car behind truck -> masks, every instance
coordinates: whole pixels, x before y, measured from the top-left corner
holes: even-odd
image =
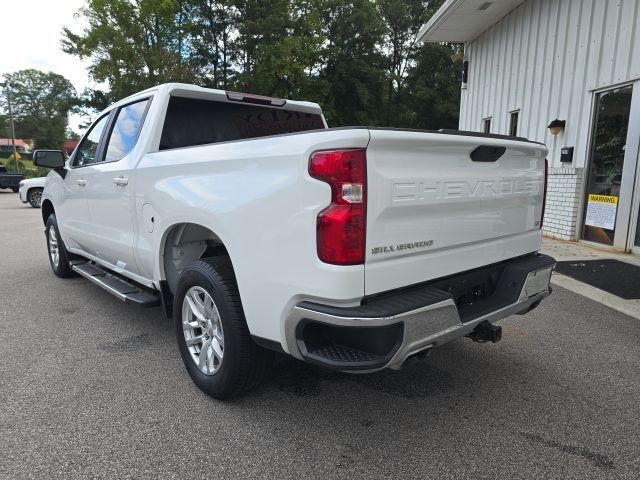
[[[36,151],[33,163],[51,168],[41,202],[51,268],[58,277],[81,275],[129,304],[160,307],[173,320],[180,354],[191,377],[202,390],[221,400],[241,394],[259,383],[267,373],[274,350],[324,367],[350,372],[371,372],[386,368],[399,368],[411,357],[465,335],[477,341],[499,341],[501,332],[495,320],[534,309],[550,292],[549,281],[555,260],[539,253],[546,183],[546,147],[520,138],[450,131],[419,131],[360,127],[328,128],[318,104],[206,89],[184,84],[166,84],[133,95],[108,108],[95,121],[68,160],[58,151]]]
[[[10,189],[14,192],[18,192],[19,188],[19,184],[24,178],[24,174],[14,173],[8,173],[6,167],[0,164],[0,189]]]

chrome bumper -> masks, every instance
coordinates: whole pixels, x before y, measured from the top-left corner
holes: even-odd
[[[556,262],[550,257],[546,257],[545,266],[528,271],[520,269],[519,274],[522,278],[520,292],[513,292],[516,300],[489,312],[469,318],[462,317],[453,298],[444,291],[438,290],[427,292],[434,301],[421,307],[388,315],[372,315],[371,309],[359,307],[341,309],[336,307],[318,308],[308,302],[303,302],[294,306],[285,324],[287,346],[290,353],[297,358],[344,371],[370,372],[386,368],[399,368],[407,358],[427,349],[439,346],[470,333],[482,322],[493,322],[514,314],[525,313],[551,293],[549,286],[551,274]],[[320,358],[309,351],[301,333],[301,326],[311,323],[333,327],[369,329],[402,325],[401,339],[388,355],[380,355],[375,360],[349,363]],[[358,315],[359,310],[365,315]]]

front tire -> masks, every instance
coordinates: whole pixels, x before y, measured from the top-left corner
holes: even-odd
[[[52,213],[48,218],[46,225],[46,233],[48,256],[53,273],[59,277],[66,278],[76,275],[69,265],[69,261],[71,254],[67,251],[60,235],[55,214]]]
[[[195,261],[185,268],[178,279],[174,302],[174,317],[176,338],[181,356],[188,372],[195,384],[203,391],[214,398],[222,400],[239,396],[260,384],[269,372],[274,353],[255,344],[250,336],[244,315],[232,265],[228,257],[214,257]]]
[[[10,187],[13,193],[18,193],[19,189],[19,187]]]
[[[28,193],[28,201],[30,205],[34,208],[39,208],[41,207],[41,203],[43,190],[42,188],[32,188]]]

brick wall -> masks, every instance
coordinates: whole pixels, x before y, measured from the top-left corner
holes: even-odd
[[[547,198],[543,229],[543,233],[548,236],[564,240],[574,240],[576,236],[576,226],[578,212],[582,199],[581,193],[583,168],[549,168],[548,177]]]

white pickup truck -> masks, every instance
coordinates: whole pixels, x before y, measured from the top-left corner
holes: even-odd
[[[347,372],[370,372],[386,368],[399,368],[407,359],[462,336],[478,341],[498,341],[502,333],[495,320],[532,310],[547,296],[554,259],[539,253],[546,181],[546,147],[520,138],[450,131],[418,131],[358,127],[329,129],[317,104],[206,89],[184,84],[166,84],[132,95],[102,112],[68,160],[58,151],[36,151],[33,163],[51,168],[41,202],[51,268],[60,278],[78,273],[126,302],[146,306],[160,305],[167,317],[173,318],[179,349],[190,376],[203,391],[219,399],[240,395],[260,382],[268,370],[274,350],[318,365]]]

